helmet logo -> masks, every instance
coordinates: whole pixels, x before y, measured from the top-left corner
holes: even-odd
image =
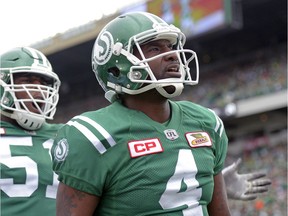
[[[93,49],[94,56],[94,60],[95,60],[97,64],[102,65],[108,62],[112,55],[112,46],[114,43],[113,38],[110,32],[106,31],[105,31],[100,35],[99,35],[95,43],[95,45]]]

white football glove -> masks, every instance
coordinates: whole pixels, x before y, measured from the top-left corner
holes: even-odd
[[[239,158],[238,160],[229,166],[223,169],[222,172],[225,181],[226,187],[227,197],[230,199],[247,201],[248,200],[252,200],[256,199],[259,194],[262,193],[267,192],[270,184],[271,184],[271,180],[267,178],[263,178],[266,176],[266,173],[262,171],[255,172],[244,174],[239,174],[238,171],[238,167],[242,160]]]

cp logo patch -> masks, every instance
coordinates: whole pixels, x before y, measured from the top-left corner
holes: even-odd
[[[132,141],[128,142],[129,152],[130,150],[130,156],[133,158],[145,155],[158,153],[163,152],[163,149],[159,139],[155,138],[151,139],[141,140]]]

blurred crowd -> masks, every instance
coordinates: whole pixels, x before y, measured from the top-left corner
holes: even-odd
[[[273,50],[267,55],[267,51],[262,51],[248,55],[246,53],[245,60],[241,59],[234,62],[232,61],[228,64],[223,65],[222,67],[210,68],[202,73],[200,65],[200,80],[198,85],[192,87],[182,96],[187,100],[191,100],[204,106],[211,108],[222,108],[228,104],[239,100],[277,92],[287,89],[287,57],[285,49],[281,48]]]

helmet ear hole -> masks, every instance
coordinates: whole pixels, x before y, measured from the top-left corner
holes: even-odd
[[[112,74],[114,77],[119,77],[120,73],[120,71],[118,67],[112,67],[108,69],[108,73]]]

